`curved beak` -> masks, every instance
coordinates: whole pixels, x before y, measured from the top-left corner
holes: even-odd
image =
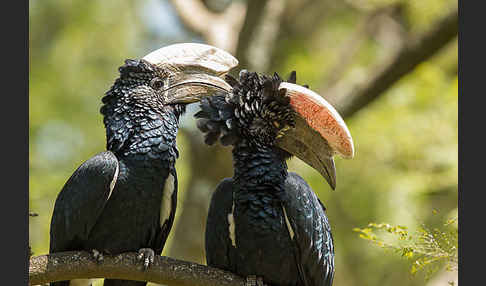
[[[279,89],[286,89],[286,95],[290,97],[290,103],[295,113],[296,124],[295,128],[288,129],[276,142],[279,147],[296,156],[319,172],[326,180],[333,190],[336,186],[336,172],[333,157],[336,153],[345,158],[352,158],[354,155],[354,147],[351,135],[343,119],[334,108],[323,98],[311,90],[298,85],[286,82],[281,82]]]
[[[231,86],[225,82],[223,78],[225,74],[238,65],[238,60],[226,51],[217,48],[209,45],[194,43],[180,43],[161,48],[143,57],[144,60],[157,67],[161,72],[161,78],[164,83],[164,98],[167,104],[184,103],[190,103],[199,101],[202,97],[212,95],[214,92],[219,90],[227,92],[231,90]]]

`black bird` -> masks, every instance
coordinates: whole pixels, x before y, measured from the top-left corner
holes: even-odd
[[[115,254],[130,251],[138,251],[144,268],[150,267],[155,255],[160,255],[174,221],[177,196],[177,178],[175,162],[179,154],[176,144],[179,118],[188,103],[199,101],[203,96],[210,95],[216,90],[229,90],[230,86],[220,77],[237,65],[237,60],[226,52],[208,45],[187,43],[173,45],[159,49],[138,60],[128,59],[119,69],[120,75],[102,99],[103,104],[100,110],[106,130],[107,151],[99,153],[83,163],[72,175],[63,187],[56,200],[50,227],[50,252],[81,250],[91,251],[100,262],[104,253]],[[147,282],[105,279],[104,285],[145,285]],[[92,281],[82,279],[52,283],[51,285],[90,285]]]
[[[321,97],[307,88],[295,84],[296,76],[294,71],[286,83],[276,74],[271,77],[241,70],[238,80],[226,75],[226,80],[232,87],[232,91],[204,99],[200,102],[201,110],[196,114],[198,127],[205,135],[205,142],[211,145],[219,139],[223,145],[233,145],[234,176],[221,181],[211,199],[206,228],[206,257],[208,265],[230,271],[247,278],[248,284],[289,285],[332,285],[334,273],[334,248],[331,230],[323,205],[304,179],[295,173],[287,171],[286,160],[295,155],[320,172],[334,190],[336,181],[333,155],[337,153],[349,159],[354,154],[352,138],[344,122],[334,108]]]

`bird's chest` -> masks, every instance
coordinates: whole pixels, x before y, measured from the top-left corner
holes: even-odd
[[[168,217],[172,211],[172,196],[174,192],[176,183],[173,175],[169,172],[169,168],[137,168],[120,164],[120,173],[113,190],[111,196],[107,202],[101,218],[100,219],[103,225],[115,233],[123,232],[123,229],[129,229],[143,236],[148,231],[159,228]]]
[[[238,224],[237,233],[245,236],[253,236],[264,237],[268,235],[273,235],[277,232],[279,232],[283,225],[281,220],[282,214],[280,204],[280,202],[273,198],[269,197],[264,197],[259,194],[251,194],[243,199],[236,197],[234,203],[233,214],[236,226]]]
[[[287,228],[282,206],[280,201],[272,198],[260,198],[257,200],[249,200],[244,203],[240,202],[236,203],[232,213],[234,222],[234,242],[232,250],[233,263],[240,274],[250,275],[259,273],[266,276],[270,273],[274,272],[276,264],[280,270],[277,273],[285,272],[292,273],[296,271],[292,248],[292,242]],[[269,277],[271,280],[276,281],[277,277]]]
[[[158,167],[154,168],[149,166],[121,166],[119,178],[116,183],[113,193],[113,202],[126,203],[124,204],[137,206],[143,204],[148,207],[149,206],[156,205],[160,206],[164,191],[165,191],[165,184],[170,175],[169,168],[167,167]]]
[[[237,248],[247,250],[252,253],[259,253],[263,257],[267,252],[271,253],[275,251],[289,246],[290,242],[289,234],[285,222],[285,218],[280,205],[276,203],[275,205],[256,206],[235,206],[233,214],[235,239],[235,244]]]

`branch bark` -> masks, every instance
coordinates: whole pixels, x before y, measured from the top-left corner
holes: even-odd
[[[254,63],[248,55],[248,50],[255,41],[255,37],[263,33],[259,29],[263,19],[269,12],[266,8],[268,0],[248,0],[246,6],[243,2],[235,1],[221,13],[213,12],[206,8],[203,2],[199,0],[183,0],[185,1],[172,0],[171,2],[183,23],[190,30],[202,36],[208,44],[221,48],[235,55],[239,62],[239,68],[253,69],[252,67]],[[279,0],[277,5],[282,6]],[[273,43],[269,43],[266,47]]]
[[[137,258],[137,253],[133,252],[129,252],[116,255],[105,255],[103,261],[99,264],[95,262],[90,253],[82,251],[74,252],[62,252],[39,256],[31,257],[29,268],[29,285],[38,285],[51,282],[75,279],[102,278],[108,278],[145,281],[169,285],[181,285],[211,286],[215,285],[236,286],[241,286],[245,285],[245,279],[228,272],[218,269],[190,262],[178,260],[162,256],[156,256],[153,265],[143,272],[142,268],[142,264]]]
[[[199,0],[171,0],[172,4],[183,23],[191,30],[203,36],[206,41],[211,45],[221,48],[233,54],[235,53],[236,49],[239,32],[243,24],[246,13],[246,5],[239,1],[235,1],[221,13],[215,13],[206,8],[203,2]]]
[[[397,53],[394,57],[377,67],[375,71],[370,73],[371,75],[348,89],[348,84],[344,81],[322,94],[338,94],[336,98],[330,97],[329,100],[337,109],[343,117],[349,117],[362,108],[377,98],[405,75],[413,70],[417,65],[431,57],[455,38],[458,33],[458,11],[455,9],[440,20],[429,30],[420,36],[410,39]]]
[[[239,44],[240,48],[237,52],[242,55],[243,61],[240,67],[261,72],[267,73],[270,61],[270,59],[277,41],[283,14],[286,6],[281,0],[269,0],[266,5],[262,14],[260,14],[260,18],[256,26],[250,36],[252,40],[250,43],[243,43],[240,45],[241,41],[246,41],[241,36],[246,34],[240,32],[240,40]],[[241,47],[245,44],[245,48]]]
[[[239,61],[239,65],[238,70],[243,68],[247,69],[251,69],[250,64],[247,53],[247,49],[251,44],[256,33],[259,24],[264,15],[265,8],[269,0],[249,0],[247,6],[247,10],[245,19],[238,36],[237,45],[235,52],[235,55]]]
[[[376,34],[381,30],[387,30],[387,34],[392,34],[392,36],[388,36],[386,42],[381,44],[386,46],[389,51],[379,58],[386,58],[396,53],[403,43],[404,35],[403,28],[389,15],[400,9],[401,3],[378,8],[365,14],[358,23],[355,29],[341,46],[336,57],[337,59],[335,63],[326,74],[328,75],[325,82],[324,86],[328,87],[335,86],[343,76],[359,51],[366,38],[372,37],[381,38]],[[382,32],[377,34],[384,34]]]

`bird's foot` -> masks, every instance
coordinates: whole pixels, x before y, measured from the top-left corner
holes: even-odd
[[[143,260],[143,261],[144,271],[154,263],[155,252],[150,248],[141,248],[138,252],[139,255],[138,255],[137,259],[139,260]]]
[[[95,249],[92,249],[91,252],[92,257],[93,257],[98,264],[102,262],[104,258],[103,259],[103,254],[99,251]]]
[[[246,277],[246,281],[245,286],[267,286],[263,283],[263,279],[262,277],[258,277],[255,275],[250,275]]]

